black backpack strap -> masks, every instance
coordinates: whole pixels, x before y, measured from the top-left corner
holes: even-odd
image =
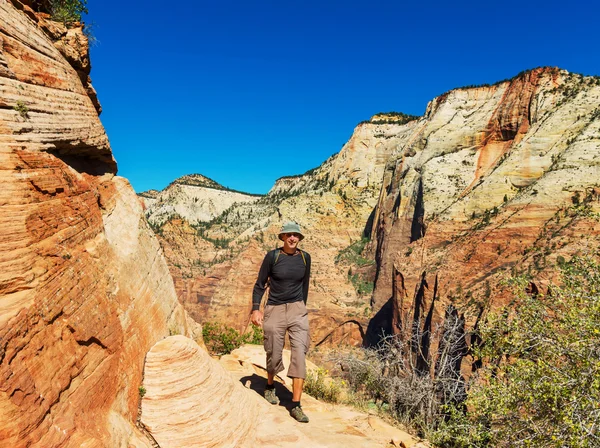
[[[280,250],[279,248],[272,250],[271,263],[271,271],[277,262],[280,255]]]
[[[297,249],[301,254],[303,261],[306,267],[306,260],[305,255],[303,251],[299,249]]]

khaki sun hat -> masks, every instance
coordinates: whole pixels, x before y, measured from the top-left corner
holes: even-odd
[[[302,233],[300,229],[300,226],[295,222],[290,221],[290,222],[285,223],[282,227],[279,233],[278,238],[283,241],[283,235],[287,233],[296,233],[300,235],[300,240],[304,239],[304,235]]]

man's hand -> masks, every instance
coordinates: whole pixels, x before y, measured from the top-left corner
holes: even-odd
[[[263,314],[264,313],[259,310],[253,310],[251,316],[251,321],[254,325],[261,326],[262,326],[263,322]]]

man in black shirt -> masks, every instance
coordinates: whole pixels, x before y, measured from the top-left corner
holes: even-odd
[[[306,371],[306,356],[310,341],[308,319],[306,304],[310,278],[311,258],[308,253],[298,249],[298,243],[304,238],[297,223],[289,222],[282,227],[278,238],[284,242],[283,247],[268,252],[263,261],[253,291],[253,302],[251,320],[255,325],[263,325],[264,343],[267,359],[267,372],[268,376],[265,397],[271,404],[278,404],[279,400],[275,394],[274,383],[274,376],[283,370],[282,354],[286,331],[290,339],[291,357],[288,373],[293,383],[293,393],[291,414],[297,421],[307,423],[309,420],[302,410],[300,402]],[[263,314],[260,310],[260,302],[268,285],[269,295]]]

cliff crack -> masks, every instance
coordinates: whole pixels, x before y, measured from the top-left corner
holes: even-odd
[[[64,312],[62,309],[55,315],[56,316],[51,317],[49,321],[48,320],[48,325],[52,325],[56,320],[62,316],[63,316]]]
[[[93,336],[86,340],[76,340],[76,341],[78,345],[88,347],[94,344],[99,346],[105,350],[107,350],[107,348],[100,340]]]
[[[423,181],[421,177],[419,181],[413,216],[411,226],[411,234],[410,241],[411,243],[420,239],[425,236],[426,228],[424,221],[425,209],[424,209],[423,186]]]
[[[55,196],[60,193],[64,192],[64,188],[60,187],[56,188],[55,191],[52,192],[48,190],[43,189],[36,185],[33,180],[29,180],[29,182],[34,189],[40,193],[47,195],[54,196]]]

